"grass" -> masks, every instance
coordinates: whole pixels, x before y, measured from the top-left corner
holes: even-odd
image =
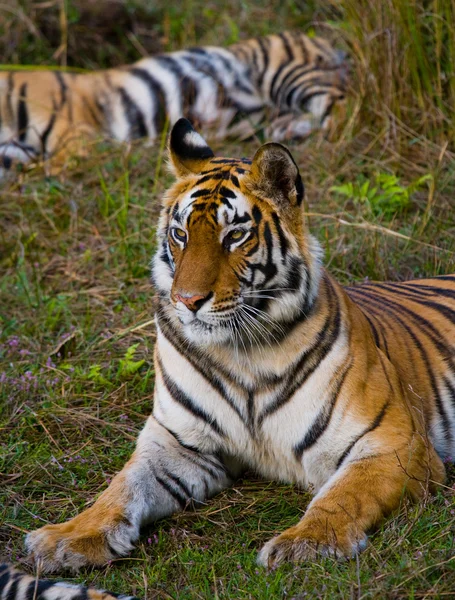
[[[65,520],[83,509],[105,486],[131,453],[136,435],[152,407],[153,392],[154,292],[148,279],[160,199],[171,178],[164,170],[161,149],[137,144],[124,148],[101,144],[62,177],[44,178],[42,172],[19,173],[17,181],[0,192],[0,556],[17,563],[23,559],[23,534],[43,524]],[[261,2],[235,3],[220,10],[218,5],[193,0],[182,3],[128,3],[118,20],[125,27],[113,30],[103,49],[90,52],[94,39],[106,33],[78,2],[31,6],[26,1],[8,15],[0,39],[6,62],[74,65],[85,69],[135,60],[151,40],[142,32],[149,31],[159,46],[169,50],[181,44],[218,42],[293,26],[323,32],[349,49],[352,60],[352,89],[345,113],[327,140],[317,134],[307,142],[292,147],[306,186],[306,208],[311,229],[323,244],[329,269],[343,284],[367,278],[399,280],[455,272],[455,167],[453,113],[448,107],[454,78],[442,77],[455,69],[454,34],[449,26],[454,5],[434,0],[424,14],[420,2],[370,2],[367,8],[353,1],[314,3],[285,2],[265,9]],[[72,579],[149,598],[296,598],[453,598],[455,585],[454,518],[454,472],[445,488],[420,506],[406,506],[372,536],[370,546],[356,561],[339,563],[328,560],[266,572],[255,565],[256,552],[267,539],[300,519],[310,496],[290,486],[256,480],[252,474],[196,512],[179,515],[148,528],[132,555],[98,570],[86,569]],[[216,153],[237,156],[251,155],[258,145],[227,142],[215,146]],[[399,188],[389,199],[387,182]]]

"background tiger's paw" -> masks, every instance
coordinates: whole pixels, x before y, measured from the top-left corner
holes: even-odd
[[[83,566],[104,564],[115,557],[115,553],[111,550],[103,532],[96,530],[89,532],[80,531],[69,522],[57,525],[47,525],[27,535],[25,542],[27,550],[38,564],[43,572],[51,572],[66,568],[77,570]]]
[[[352,540],[346,537],[337,539],[332,535],[330,542],[326,534],[318,536],[316,530],[315,533],[299,531],[299,525],[287,530],[282,534],[268,541],[260,551],[258,557],[258,563],[267,568],[273,568],[285,562],[301,562],[315,559],[321,556],[331,556],[338,559],[351,558],[366,548],[368,537],[364,534],[357,535]]]

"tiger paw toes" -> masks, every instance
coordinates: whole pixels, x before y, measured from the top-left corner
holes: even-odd
[[[66,568],[77,570],[83,566],[104,564],[114,557],[114,553],[110,548],[105,536],[101,531],[86,532],[80,531],[66,523],[58,525],[47,525],[27,535],[25,542],[27,550],[44,572],[50,572]]]
[[[337,537],[333,530],[329,536],[326,532],[321,534],[316,531],[312,532],[307,530],[300,532],[298,526],[286,531],[282,534],[268,541],[260,551],[258,557],[258,563],[267,568],[273,568],[285,562],[301,562],[316,559],[321,556],[331,556],[338,559],[351,558],[366,548],[368,537],[364,534]]]

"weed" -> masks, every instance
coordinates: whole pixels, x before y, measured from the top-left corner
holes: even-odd
[[[391,174],[382,173],[375,175],[374,183],[360,174],[356,182],[350,182],[340,185],[334,185],[329,190],[341,196],[350,199],[355,203],[366,206],[367,209],[373,217],[379,217],[384,216],[388,218],[392,218],[401,213],[410,207],[413,193],[421,188],[426,181],[431,181],[433,177],[429,174],[425,175],[415,180],[408,185],[403,185],[398,176]]]

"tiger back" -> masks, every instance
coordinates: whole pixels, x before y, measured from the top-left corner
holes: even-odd
[[[317,128],[328,129],[333,105],[343,99],[346,85],[347,66],[342,53],[335,51],[328,42],[319,38],[309,38],[301,33],[285,32],[238,43],[226,49],[212,46],[179,51],[143,59],[132,65],[93,73],[66,73],[59,71],[13,71],[0,73],[0,156],[2,169],[9,170],[14,162],[26,163],[48,158],[55,167],[63,164],[73,155],[89,154],[92,142],[102,136],[125,142],[146,136],[152,142],[170,125],[184,115],[213,138],[222,139],[228,136],[244,139],[264,129],[268,137],[276,140],[306,137]]]

